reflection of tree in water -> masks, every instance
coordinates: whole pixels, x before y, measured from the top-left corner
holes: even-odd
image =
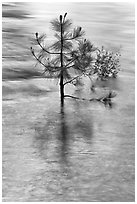
[[[67,164],[67,158],[66,154],[67,156],[69,149],[68,151],[68,147],[69,143],[68,145],[69,138],[68,138],[70,134],[68,125],[67,124],[65,113],[64,108],[61,108],[60,117],[60,122],[59,139],[61,143],[61,156],[60,154],[63,163]]]
[[[35,142],[40,154],[44,159],[57,160],[57,162],[60,157],[60,162],[63,163],[67,163],[67,159],[69,156],[69,154],[73,154],[72,150],[73,148],[72,147],[75,141],[75,145],[80,140],[88,145],[92,137],[92,126],[91,115],[86,113],[84,109],[85,104],[80,105],[80,102],[75,101],[73,105],[75,105],[73,110],[73,107],[70,111],[66,107],[63,109],[61,109],[60,113],[50,111],[49,114],[46,114],[45,118],[35,125],[35,129],[36,133],[35,136],[36,142]]]
[[[45,183],[45,192],[49,192],[49,194],[56,195],[60,194],[62,199],[71,199],[69,195],[76,191],[77,185],[75,181],[78,177],[79,171],[78,173],[77,169],[79,165],[79,160],[86,151],[91,151],[91,146],[89,142],[92,138],[92,129],[91,116],[87,117],[86,112],[84,117],[82,107],[84,104],[81,106],[79,102],[75,103],[70,103],[69,109],[67,106],[58,113],[55,111],[49,110],[49,113],[45,113],[44,119],[40,119],[35,126],[35,130],[34,145],[36,151],[43,160],[44,158],[44,163],[46,164],[46,168],[44,169],[42,174],[40,173],[41,180]],[[70,110],[71,104],[72,106]]]

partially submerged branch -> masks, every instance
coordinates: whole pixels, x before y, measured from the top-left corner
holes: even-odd
[[[64,98],[70,98],[74,99],[87,101],[92,102],[96,102],[94,101],[100,102],[106,105],[107,104],[111,103],[111,98],[115,97],[117,95],[111,91],[105,96],[103,96],[99,98],[93,98],[89,99],[76,97],[77,96],[68,95],[64,95]]]
[[[77,96],[68,95],[64,95],[65,99],[66,97],[80,100],[89,101],[98,101],[102,102],[103,100],[102,96],[101,98],[93,98],[89,99],[76,97]]]

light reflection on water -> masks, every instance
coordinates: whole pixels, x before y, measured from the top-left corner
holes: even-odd
[[[63,13],[68,12],[68,17],[72,18],[74,25],[81,25],[86,32],[86,36],[99,47],[103,45],[113,51],[121,51],[121,65],[122,70],[117,80],[108,82],[107,88],[114,89],[117,93],[112,109],[106,108],[101,104],[92,104],[85,102],[74,101],[69,99],[65,101],[65,107],[63,112],[60,112],[59,101],[56,91],[46,94],[44,101],[40,100],[41,96],[34,97],[27,95],[27,97],[20,87],[21,97],[29,100],[32,102],[23,101],[13,105],[4,106],[4,113],[6,112],[4,119],[6,140],[4,139],[5,160],[6,170],[4,173],[6,180],[4,183],[4,192],[3,196],[5,201],[92,201],[134,201],[134,14],[133,5],[124,3],[119,4],[113,3],[56,3],[52,4],[32,3],[23,4],[16,4],[16,9],[26,11],[28,14],[27,18],[3,18],[3,56],[5,57],[3,61],[3,70],[8,67],[21,69],[31,67],[30,64],[35,64],[32,57],[30,61],[30,38],[36,31],[41,32],[45,32],[50,36],[49,26],[49,21]],[[90,96],[91,93],[85,90],[85,96]],[[73,91],[69,86],[66,91],[74,92]],[[35,86],[40,84],[34,79]],[[14,130],[8,133],[12,126]],[[105,84],[98,84],[102,88]],[[46,89],[49,83],[45,83]],[[76,93],[81,95],[81,91]],[[36,99],[31,101],[31,97]],[[14,26],[16,30],[12,30]],[[24,83],[28,83],[27,79]],[[32,157],[34,161],[30,161]],[[23,60],[26,59],[26,64]],[[15,110],[16,114],[13,117]],[[17,176],[19,174],[19,181]]]

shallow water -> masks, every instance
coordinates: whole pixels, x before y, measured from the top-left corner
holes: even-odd
[[[118,94],[113,100],[112,107],[106,107],[102,104],[77,101],[70,99],[65,99],[65,105],[64,112],[61,114],[57,82],[49,79],[45,79],[12,80],[8,74],[9,80],[3,81],[3,201],[14,202],[29,202],[68,201],[91,202],[95,201],[102,202],[129,202],[134,201],[134,128],[134,111],[135,107],[134,98],[134,83],[135,79],[134,74],[134,8],[132,4],[120,3],[122,4],[110,3],[79,3],[43,4],[29,3],[27,4],[19,4],[16,8],[29,13],[28,18],[12,18],[3,17],[3,73],[8,68],[29,68],[35,64],[29,53],[29,40],[33,32],[39,31],[43,32],[46,31],[50,36],[49,27],[49,21],[62,13],[68,12],[69,17],[73,19],[75,25],[82,25],[89,39],[93,40],[94,44],[98,46],[104,45],[108,49],[121,52],[121,70],[117,79],[106,84],[107,89],[113,89]],[[86,88],[80,90],[76,90],[70,86],[66,87],[66,93],[81,95],[88,98],[93,96],[89,88],[89,84],[86,80]],[[7,28],[11,28],[15,24],[16,31],[6,31]],[[101,94],[100,88],[98,88],[99,94]]]

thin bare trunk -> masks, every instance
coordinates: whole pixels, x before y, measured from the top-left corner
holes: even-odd
[[[64,104],[64,91],[63,76],[63,35],[62,20],[62,16],[60,16],[61,31],[61,50],[60,57],[61,65],[61,69],[60,84],[60,89],[61,101],[61,105],[63,108]]]

